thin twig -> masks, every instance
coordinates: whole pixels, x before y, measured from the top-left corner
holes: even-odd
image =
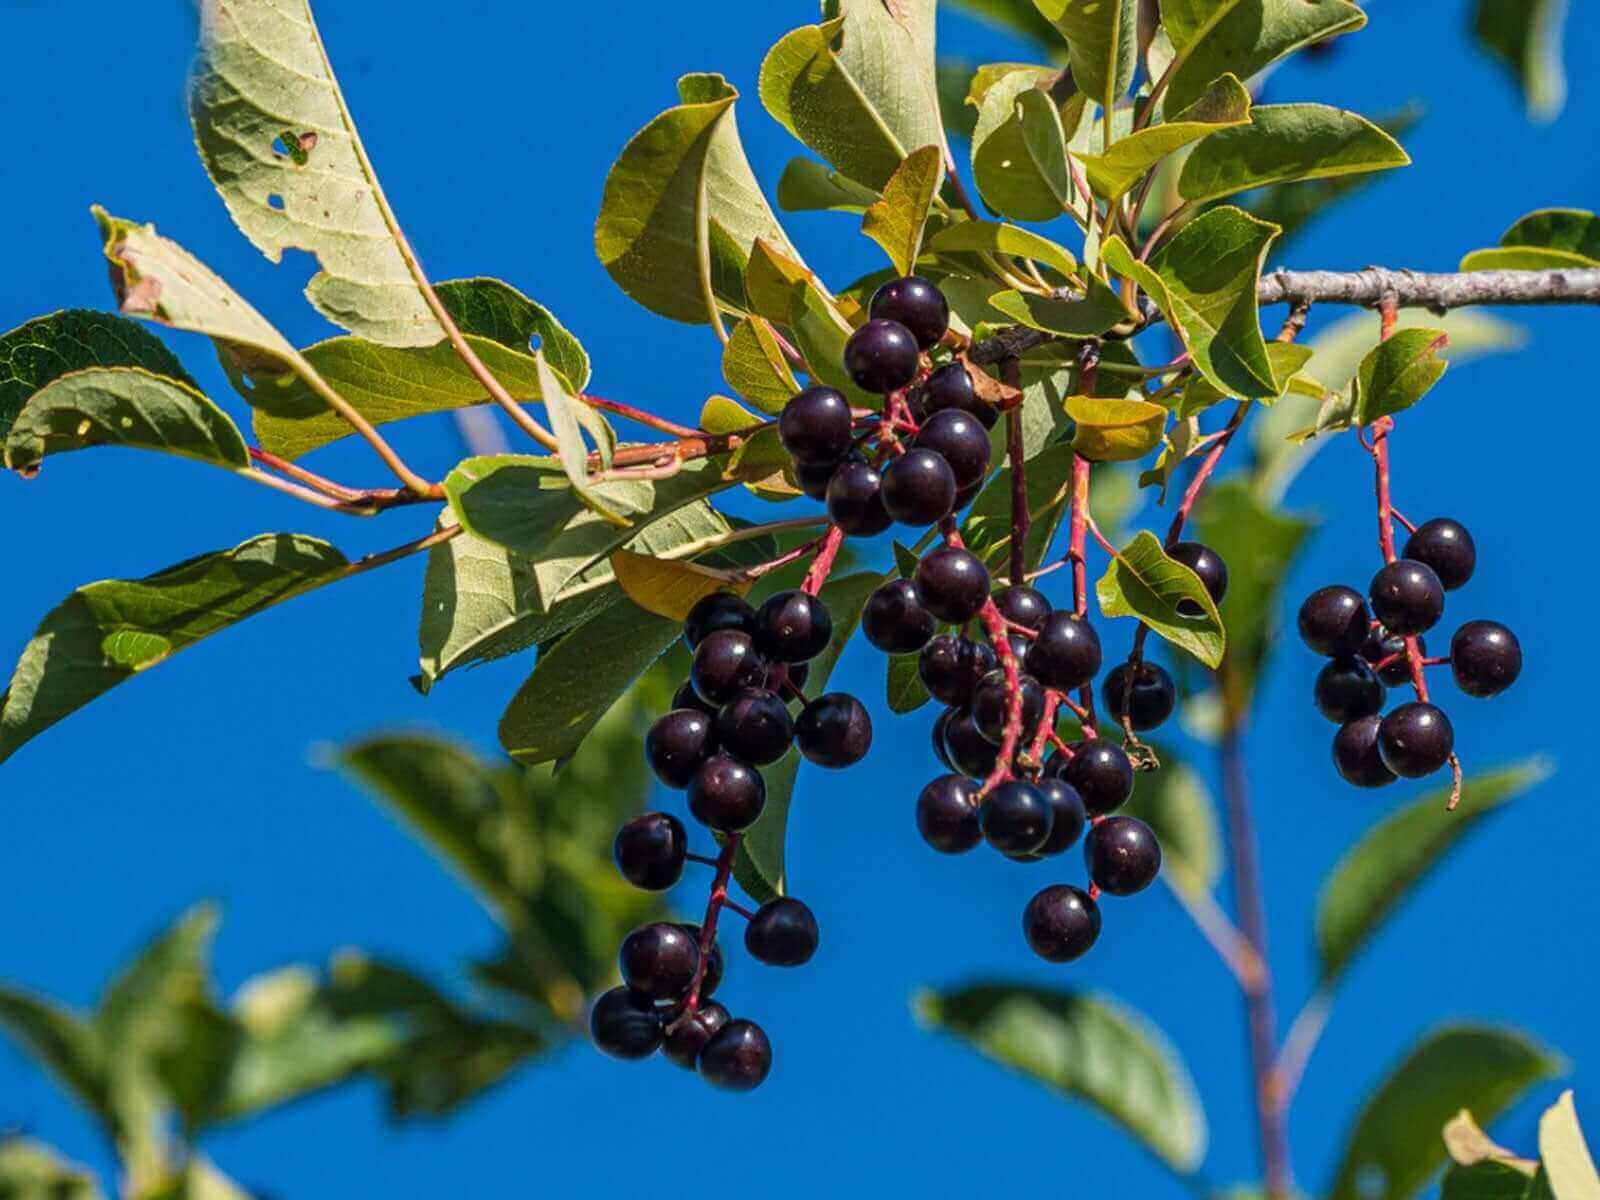
[[[1167,872],[1161,877],[1171,893],[1221,959],[1245,992],[1257,987],[1266,968],[1254,948],[1222,910],[1208,890],[1202,887],[1188,888],[1174,881]]]

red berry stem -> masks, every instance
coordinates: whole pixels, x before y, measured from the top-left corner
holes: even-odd
[[[728,904],[727,887],[738,851],[744,834],[735,833],[729,835],[715,863],[715,872],[699,937],[699,961],[684,1006],[684,1015],[691,1015],[697,1011],[701,998],[700,994],[707,967],[711,960],[720,912]]]
[[[1069,541],[1068,558],[1072,565],[1072,594],[1075,615],[1086,619],[1088,611],[1086,540],[1089,512],[1092,463],[1075,453],[1073,460],[1069,524]],[[1092,685],[1087,683],[1080,689],[1078,710],[1086,739],[1098,736]],[[1092,375],[1087,367],[1083,373],[1087,381]]]
[[[1063,694],[1052,689],[1047,689],[1045,693],[1045,703],[1043,713],[1032,741],[1027,750],[1027,757],[1033,764],[1041,763],[1046,746],[1055,736],[1055,727],[1056,715],[1066,698]]]
[[[835,525],[830,525],[817,547],[813,561],[801,585],[801,590],[810,595],[816,596],[828,578],[845,537],[844,531]]]

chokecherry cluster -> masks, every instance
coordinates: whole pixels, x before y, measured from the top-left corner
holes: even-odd
[[[1339,725],[1332,747],[1334,766],[1344,779],[1357,787],[1378,788],[1402,778],[1423,778],[1454,761],[1454,731],[1446,714],[1430,701],[1423,669],[1449,663],[1459,689],[1471,697],[1491,697],[1507,689],[1521,672],[1522,654],[1517,638],[1506,626],[1491,620],[1472,620],[1457,628],[1447,657],[1428,659],[1422,635],[1433,629],[1444,613],[1446,594],[1467,584],[1476,569],[1476,549],[1467,528],[1451,518],[1436,518],[1413,528],[1401,557],[1391,555],[1373,578],[1365,596],[1349,586],[1320,587],[1303,602],[1298,617],[1301,637],[1311,649],[1330,659],[1317,676],[1313,695],[1318,712]],[[1387,690],[1410,684],[1417,696],[1384,712]]]
[[[745,946],[754,959],[773,966],[799,966],[810,960],[819,945],[819,927],[809,907],[793,897],[778,897],[750,913],[727,898],[727,885],[739,839],[763,812],[767,792],[760,768],[779,761],[794,744],[809,762],[838,769],[861,761],[872,741],[870,717],[858,699],[844,693],[804,696],[809,661],[829,646],[834,626],[825,604],[808,590],[798,589],[775,593],[758,610],[736,595],[720,592],[701,599],[687,615],[683,637],[693,654],[690,676],[675,695],[674,708],[653,723],[645,738],[646,761],[664,786],[687,791],[690,814],[724,840],[717,859],[690,854],[685,824],[667,812],[649,812],[627,821],[617,834],[614,851],[620,873],[638,888],[659,892],[676,885],[690,860],[716,868],[706,917],[700,926],[658,921],[635,929],[624,941],[619,955],[623,984],[603,994],[591,1010],[591,1034],[597,1046],[615,1057],[638,1060],[660,1049],[669,1060],[719,1087],[742,1091],[758,1087],[771,1069],[772,1049],[766,1034],[756,1022],[732,1018],[725,1006],[711,999],[722,979],[723,958],[715,933],[724,908],[746,915]]]

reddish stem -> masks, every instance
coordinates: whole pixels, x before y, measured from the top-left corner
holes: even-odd
[[[1055,725],[1056,713],[1067,698],[1061,693],[1052,689],[1045,692],[1045,704],[1042,716],[1032,742],[1027,751],[1028,758],[1035,763],[1040,763],[1046,746],[1055,735]]]
[[[813,596],[817,595],[826,581],[845,538],[844,531],[835,525],[830,525],[817,548],[815,558],[803,581],[801,590]]]
[[[1072,594],[1075,615],[1086,619],[1088,611],[1087,572],[1085,551],[1089,512],[1092,463],[1084,457],[1073,455],[1072,488],[1069,519],[1069,559],[1072,564]],[[1083,722],[1085,738],[1094,738],[1097,734],[1092,685],[1086,684],[1079,690],[1080,718]]]
[[[249,447],[249,454],[252,460],[271,470],[302,483],[326,496],[353,507],[375,510],[427,502],[437,502],[436,498],[418,494],[406,488],[382,488],[360,489],[352,488],[312,472],[276,455],[256,447]]]
[[[718,920],[721,910],[727,903],[727,887],[743,834],[730,834],[715,862],[716,870],[700,932],[699,945],[699,962],[684,1007],[685,1015],[691,1015],[697,1011],[701,998],[701,989],[715,943]]]
[[[610,412],[638,424],[679,437],[700,438],[708,436],[705,431],[684,426],[628,404],[609,400],[586,392],[578,398],[595,408]]]
[[[1386,416],[1371,424],[1371,452],[1375,465],[1375,484],[1380,547],[1386,564],[1397,560],[1392,514],[1389,438],[1395,424],[1391,417]],[[1409,664],[1413,687],[1419,700],[1426,703],[1429,699],[1428,687],[1424,676],[1421,650],[1416,637],[1406,637],[1405,642],[1407,660]]]

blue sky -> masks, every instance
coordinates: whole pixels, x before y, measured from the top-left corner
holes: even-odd
[[[515,1188],[689,1197],[724,1182],[777,1197],[874,1191],[1174,1196],[1184,1193],[1101,1120],[914,1028],[906,1003],[915,987],[998,975],[1107,990],[1161,1022],[1185,1054],[1212,1119],[1208,1180],[1226,1184],[1253,1172],[1241,1014],[1223,971],[1164,893],[1118,905],[1093,956],[1067,969],[1032,960],[1017,935],[1018,911],[1040,881],[987,855],[938,861],[916,842],[910,818],[929,717],[889,719],[881,707],[873,755],[842,781],[803,780],[792,826],[793,884],[822,921],[824,947],[810,970],[777,974],[736,956],[727,988],[774,1036],[778,1071],[753,1097],[717,1096],[668,1066],[624,1067],[578,1047],[519,1075],[450,1122],[390,1128],[366,1086],[318,1098],[210,1140],[208,1150],[245,1185],[283,1196],[499,1194]],[[358,944],[444,976],[497,938],[473,900],[361,794],[309,764],[309,747],[397,724],[438,728],[492,749],[495,721],[529,664],[514,660],[450,679],[425,701],[412,691],[420,559],[286,605],[124,687],[32,744],[2,769],[0,975],[85,1004],[111,969],[185,904],[209,895],[226,905],[217,965],[229,988],[256,971]],[[1292,1116],[1297,1171],[1313,1189],[1326,1181],[1359,1095],[1422,1030],[1453,1017],[1513,1022],[1568,1056],[1582,1107],[1600,1060],[1587,932],[1600,918],[1592,877],[1594,740],[1581,710],[1595,665],[1578,601],[1597,580],[1581,542],[1593,313],[1524,312],[1529,350],[1454,373],[1395,435],[1396,502],[1412,516],[1457,515],[1478,539],[1480,572],[1450,614],[1502,618],[1520,633],[1529,664],[1517,689],[1487,705],[1447,693],[1463,756],[1476,768],[1546,749],[1560,761],[1558,777],[1488,824],[1410,902],[1351,973]],[[806,0],[667,6],[532,5],[474,0],[448,8],[321,4],[324,34],[391,198],[435,278],[497,273],[552,307],[596,359],[595,390],[687,420],[721,383],[710,334],[655,319],[620,295],[594,258],[591,232],[606,169],[629,135],[671,100],[678,73],[720,69],[750,97],[765,47],[814,14]],[[193,16],[181,5],[6,2],[0,110],[10,114],[0,207],[8,233],[0,329],[58,308],[110,304],[88,205],[157,224],[216,268],[302,344],[328,332],[300,299],[305,262],[272,268],[236,233],[196,161],[181,101]],[[1324,65],[1291,65],[1271,81],[1273,99],[1322,99],[1374,114],[1420,99],[1430,114],[1408,144],[1417,162],[1318,223],[1292,250],[1291,266],[1448,268],[1530,208],[1600,202],[1600,96],[1592,83],[1600,10],[1574,5],[1568,39],[1573,95],[1560,123],[1532,127],[1502,74],[1467,45],[1464,3],[1379,0],[1370,26]],[[351,555],[403,542],[427,528],[420,511],[363,523],[328,516],[188,463],[104,451],[55,459],[36,482],[0,479],[10,552],[0,600],[0,654],[9,664],[40,616],[79,582],[152,570],[270,529],[327,535]],[[1249,742],[1281,1007],[1291,1014],[1313,981],[1309,928],[1317,883],[1351,840],[1406,793],[1357,794],[1339,785],[1326,761],[1329,731],[1308,701],[1316,663],[1294,644],[1277,656]],[[1324,520],[1287,593],[1369,575],[1373,560],[1369,465],[1343,441],[1318,457],[1289,497]],[[87,1120],[8,1045],[0,1045],[0,1127],[15,1124],[102,1168],[108,1164]],[[876,259],[846,217],[788,220],[811,264],[841,282]],[[750,155],[770,190],[797,145],[751,101],[740,117]],[[448,421],[397,428],[402,451],[435,477],[460,455]],[[947,15],[943,48],[979,62],[1026,57],[1007,37]],[[877,702],[882,662],[864,645],[848,653],[840,680]],[[349,444],[324,452],[321,467],[351,481],[384,483],[378,467]],[[216,397],[229,394],[202,342],[174,339]],[[1504,1141],[1531,1146],[1537,1102],[1502,1124]],[[707,1155],[703,1164],[651,1143],[688,1137]]]

